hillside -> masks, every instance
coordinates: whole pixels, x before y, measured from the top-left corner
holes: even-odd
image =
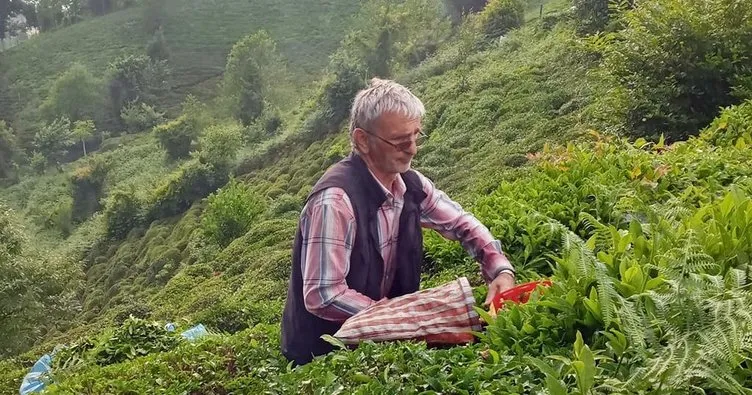
[[[308,26],[275,25],[269,36],[257,35],[226,41],[233,54],[216,63],[226,84],[208,99],[184,101],[182,88],[169,91],[183,105],[155,126],[105,139],[89,156],[34,174],[28,170],[16,184],[0,189],[0,257],[7,289],[26,296],[7,304],[14,320],[0,324],[10,335],[0,342],[0,389],[11,392],[38,357],[55,349],[51,393],[146,393],[158,387],[168,393],[578,393],[746,393],[752,384],[749,276],[752,251],[752,89],[752,73],[742,60],[752,55],[752,8],[730,0],[653,0],[633,9],[613,10],[605,19],[597,1],[528,2],[494,0],[481,12],[452,27],[440,2],[431,0],[379,1],[364,4],[328,58],[308,62],[298,35],[308,35]],[[293,370],[279,352],[279,322],[291,265],[291,244],[300,210],[311,187],[329,166],[350,152],[345,120],[353,94],[374,74],[391,77],[410,87],[426,103],[425,131],[429,136],[416,157],[415,166],[483,222],[499,240],[518,271],[518,283],[548,277],[555,285],[522,305],[510,304],[494,319],[480,305],[487,291],[475,263],[458,244],[426,230],[422,288],[433,287],[466,275],[487,325],[471,345],[435,349],[421,342],[365,343],[356,349],[337,351]],[[289,79],[311,87],[283,112],[279,100],[289,93],[280,81],[273,42],[292,66]],[[188,82],[210,76],[208,64],[192,68],[187,43],[179,61]],[[198,323],[206,325],[211,335],[193,343],[176,334]],[[172,36],[193,37],[184,24],[176,24],[164,34],[173,52]],[[298,20],[304,16],[280,5],[279,14]],[[271,103],[254,108],[256,95]],[[166,322],[176,323],[177,332],[165,331]],[[698,97],[717,106],[698,107]],[[76,24],[49,37],[62,37]],[[690,38],[704,45],[682,46]],[[189,13],[174,4],[171,13]],[[105,18],[125,17],[132,9]],[[323,20],[340,15],[329,10]]]
[[[234,0],[220,3],[166,0],[164,4],[165,13],[163,26],[165,39],[169,48],[172,73],[170,83],[172,87],[160,100],[168,108],[176,106],[188,92],[204,98],[212,95],[226,62],[226,58],[233,44],[242,37],[261,29],[267,30],[276,41],[289,64],[291,75],[303,86],[318,76],[347,30],[349,18],[360,8],[358,0],[322,2],[318,1],[260,1]],[[47,94],[50,84],[57,76],[74,62],[80,62],[98,77],[103,77],[108,64],[120,56],[143,51],[151,37],[144,29],[145,7],[133,7],[61,29],[53,34],[44,34],[0,55],[0,81],[7,83],[7,92],[0,96],[0,119],[13,120],[23,110],[32,111]]]

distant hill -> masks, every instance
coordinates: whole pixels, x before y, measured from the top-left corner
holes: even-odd
[[[290,71],[300,82],[309,81],[327,64],[329,54],[337,47],[348,27],[348,20],[360,7],[360,2],[355,0],[314,1],[232,0],[217,2],[201,2],[182,0],[166,0],[167,17],[164,26],[164,33],[171,55],[170,61],[173,71],[171,84],[173,89],[165,94],[166,106],[176,105],[189,92],[203,98],[211,94],[225,65],[227,53],[239,38],[261,29],[267,30],[278,44],[281,52],[289,61]],[[14,119],[23,110],[34,111],[46,94],[50,82],[74,62],[81,62],[96,75],[102,75],[109,63],[119,56],[143,51],[150,37],[144,30],[144,7],[135,7],[90,20],[39,36],[0,54],[0,119]]]

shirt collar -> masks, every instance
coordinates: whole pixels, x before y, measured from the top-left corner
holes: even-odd
[[[380,180],[373,173],[369,167],[368,170],[371,175],[385,194],[387,197],[387,199],[399,198],[403,198],[406,191],[406,185],[402,177],[398,175],[395,180],[392,186],[394,190],[391,190],[382,184]]]

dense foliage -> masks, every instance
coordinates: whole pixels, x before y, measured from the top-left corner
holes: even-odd
[[[344,3],[289,6],[286,2],[229,3],[223,14],[208,5],[180,8],[181,0],[158,0],[110,16],[124,25],[123,50],[113,54],[97,35],[98,56],[80,56],[84,66],[56,66],[38,100],[29,77],[34,70],[0,70],[0,89],[7,84],[25,109],[0,125],[0,176],[9,178],[0,190],[0,331],[0,388],[17,390],[22,376],[41,354],[53,352],[52,393],[144,393],[158,387],[168,393],[262,392],[267,393],[745,393],[752,385],[749,275],[752,252],[752,105],[750,91],[748,4],[737,0],[653,0],[646,2],[556,1],[539,3],[454,1],[422,0],[367,2],[345,27]],[[353,96],[372,76],[396,78],[413,89],[427,106],[424,129],[429,135],[413,164],[489,227],[519,271],[519,282],[546,277],[555,284],[523,305],[508,305],[494,318],[477,306],[486,323],[473,345],[436,349],[421,343],[362,344],[357,349],[336,351],[295,369],[279,353],[279,322],[291,266],[291,245],[300,211],[316,178],[350,151],[345,122]],[[487,293],[477,266],[459,244],[426,230],[422,288],[467,276],[479,303]],[[260,5],[267,8],[244,18],[298,18],[298,8],[313,7],[297,23],[248,25],[227,23],[211,31],[194,22],[197,14],[211,22]],[[177,323],[178,331],[202,322],[213,334],[193,343],[165,330],[165,322]],[[309,46],[323,28],[332,38],[347,27],[349,32],[324,64],[334,45]],[[214,38],[197,47],[224,49],[200,58],[185,44],[198,35]],[[476,15],[446,17],[445,9],[479,11]],[[66,29],[40,37],[40,49],[53,37],[68,37]],[[79,23],[68,31],[99,26],[97,19]],[[110,99],[89,107],[94,90]],[[24,43],[18,53],[39,53]],[[81,102],[58,100],[81,94]],[[130,25],[148,30],[133,35]]]

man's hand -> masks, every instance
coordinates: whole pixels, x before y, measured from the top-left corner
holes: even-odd
[[[502,272],[489,284],[487,297],[484,303],[485,306],[489,306],[494,297],[498,294],[514,287],[515,285],[515,278],[513,274],[507,271]]]

